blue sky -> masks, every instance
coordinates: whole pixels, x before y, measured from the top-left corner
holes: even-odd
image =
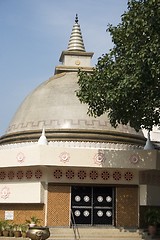
[[[67,49],[70,36],[76,13],[78,14],[86,51],[90,51],[95,52],[92,63],[94,65],[99,57],[104,53],[108,52],[112,45],[111,39],[106,30],[108,23],[116,25],[121,21],[121,16],[127,9],[127,0],[41,0],[0,0],[0,81],[1,85],[0,90],[0,135],[4,134],[15,112],[23,100],[33,89],[53,75],[55,66],[59,64],[59,58],[62,51]]]

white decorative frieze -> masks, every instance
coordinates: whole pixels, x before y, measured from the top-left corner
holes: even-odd
[[[97,149],[114,150],[129,150],[142,149],[142,147],[137,145],[122,144],[114,143],[97,142],[93,142],[73,141],[50,141],[49,144],[51,146],[56,147],[79,148],[84,148]]]

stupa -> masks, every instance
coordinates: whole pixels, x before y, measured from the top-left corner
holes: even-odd
[[[55,74],[31,92],[24,100],[13,117],[10,123],[5,135],[0,138],[0,180],[0,217],[8,212],[11,219],[17,222],[24,222],[27,216],[34,215],[41,219],[44,225],[53,226],[69,226],[74,222],[78,225],[109,225],[117,227],[139,227],[144,210],[150,205],[154,206],[158,204],[158,199],[160,194],[159,183],[160,176],[159,151],[155,149],[143,150],[146,140],[141,131],[137,133],[134,129],[129,126],[119,125],[116,129],[112,127],[106,114],[96,118],[87,115],[87,105],[81,104],[76,95],[79,68],[91,74],[93,69],[91,61],[94,52],[86,52],[84,44],[82,34],[77,15],[76,15],[67,50],[63,51],[60,57],[61,64],[55,68]]]

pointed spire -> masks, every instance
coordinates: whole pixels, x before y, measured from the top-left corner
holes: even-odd
[[[45,130],[43,127],[42,133],[38,141],[38,144],[41,145],[47,145],[48,143],[47,139],[45,135]]]
[[[76,14],[75,20],[69,42],[67,50],[63,51],[62,52],[59,61],[63,64],[55,67],[55,74],[58,74],[64,72],[78,72],[78,70],[81,66],[87,72],[91,72],[93,71],[93,67],[91,65],[91,59],[94,53],[92,52],[86,52],[85,49],[79,24],[78,23],[78,15]]]
[[[81,51],[85,52],[85,49],[82,36],[80,26],[78,23],[78,15],[76,14],[75,20],[75,24],[73,26],[72,31],[69,42],[68,47],[68,49],[66,50],[71,51]]]
[[[148,131],[148,137],[146,143],[144,147],[144,150],[151,150],[155,149],[153,144],[150,138],[150,131]]]

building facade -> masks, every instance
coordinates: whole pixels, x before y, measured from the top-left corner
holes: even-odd
[[[108,225],[118,227],[140,227],[144,210],[149,206],[158,206],[160,197],[160,157],[158,149],[148,148],[144,150],[146,140],[142,132],[137,132],[129,126],[119,125],[115,130],[110,124],[107,115],[94,118],[87,115],[87,106],[80,103],[76,95],[79,68],[88,73],[92,73],[91,59],[94,53],[85,51],[80,25],[76,16],[67,50],[62,52],[60,59],[61,64],[55,68],[55,74],[35,89],[26,97],[13,117],[5,135],[0,138],[0,219],[11,219],[16,222],[24,222],[27,217],[36,216],[41,219],[43,225],[54,226],[69,226],[75,223],[82,226]]]

